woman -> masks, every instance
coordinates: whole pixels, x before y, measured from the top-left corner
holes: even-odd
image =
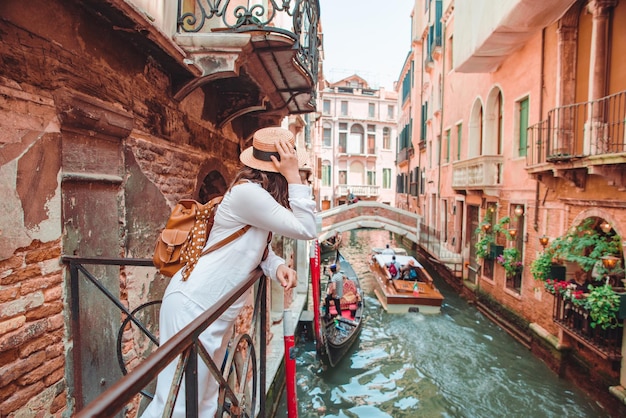
[[[311,199],[309,187],[300,183],[298,155],[294,147],[294,136],[290,131],[276,127],[259,129],[253,136],[253,145],[241,153],[240,160],[244,165],[230,186],[216,212],[214,224],[205,247],[209,247],[246,225],[252,226],[245,234],[226,245],[200,258],[188,278],[184,280],[180,271],[173,276],[165,292],[160,313],[160,340],[162,344],[211,307],[225,294],[244,283],[254,269],[260,266],[267,277],[278,281],[286,290],[295,287],[297,283],[296,272],[285,264],[284,260],[273,253],[267,240],[270,232],[295,239],[309,240],[316,238],[315,202]],[[245,293],[200,335],[200,340],[218,366],[224,357],[226,347],[232,333],[234,322],[247,297]],[[198,399],[199,417],[214,417],[217,407],[218,385],[203,362],[198,360]],[[141,417],[161,417],[176,367],[176,362],[172,362],[159,374],[154,398]],[[184,381],[172,416],[185,417]]]

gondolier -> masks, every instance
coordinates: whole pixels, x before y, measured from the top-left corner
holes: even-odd
[[[339,314],[341,310],[340,300],[343,295],[343,280],[344,272],[342,271],[337,272],[337,267],[334,263],[330,267],[332,276],[328,287],[327,294],[325,299],[326,315],[327,318],[331,318],[330,309],[330,302],[332,299]]]

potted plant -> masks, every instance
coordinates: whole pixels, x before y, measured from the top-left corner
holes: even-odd
[[[551,271],[552,261],[552,256],[551,252],[547,251],[543,251],[537,258],[532,261],[530,268],[533,276],[535,280],[540,280],[545,282],[550,279],[555,279],[550,275]]]
[[[475,244],[476,256],[480,258],[488,258],[490,255],[490,248],[494,240],[493,235],[486,233],[481,232],[479,239]]]
[[[510,217],[502,217],[496,224],[492,226],[487,215],[474,232],[479,238],[475,244],[476,256],[480,258],[496,258],[502,254],[504,247],[496,243],[496,238],[498,233],[502,233],[506,235],[509,240],[511,238],[510,234],[504,226],[510,222]]]
[[[592,226],[597,220],[593,218],[588,218],[578,226],[571,229],[564,235],[555,239],[550,246],[554,253],[554,257],[566,261],[578,264],[583,271],[590,272],[598,265],[602,257],[608,255],[617,255],[621,254],[621,240],[620,236],[615,234],[611,235],[602,233]],[[604,274],[601,270],[599,274]]]
[[[610,285],[607,283],[596,287],[592,285],[589,286],[590,291],[587,295],[584,305],[589,312],[591,320],[590,324],[592,328],[599,326],[603,329],[610,329],[622,326],[618,319],[618,314],[620,310],[620,296],[614,292]]]
[[[522,271],[523,267],[521,260],[521,255],[518,249],[513,247],[511,248],[504,249],[503,253],[496,258],[496,261],[504,268],[507,277],[513,277],[518,273]]]

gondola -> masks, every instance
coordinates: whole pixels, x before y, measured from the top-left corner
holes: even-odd
[[[347,278],[344,282],[344,296],[341,301],[341,315],[336,315],[336,307],[331,302],[330,315],[326,316],[324,301],[326,290],[321,296],[321,305],[322,313],[320,317],[321,338],[324,342],[319,347],[320,355],[323,361],[332,367],[336,366],[346,354],[358,338],[362,327],[364,305],[363,300],[363,293],[357,276],[349,262],[337,251],[336,256],[336,263],[339,271],[343,271]]]

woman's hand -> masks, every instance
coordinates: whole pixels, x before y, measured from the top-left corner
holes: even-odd
[[[276,141],[276,147],[281,160],[279,160],[274,156],[270,156],[279,173],[284,176],[289,184],[301,184],[302,182],[299,174],[298,159],[296,151],[286,139]]]
[[[276,274],[277,279],[285,289],[290,289],[296,287],[297,283],[297,275],[296,271],[288,267],[284,264],[280,264],[277,269]]]

